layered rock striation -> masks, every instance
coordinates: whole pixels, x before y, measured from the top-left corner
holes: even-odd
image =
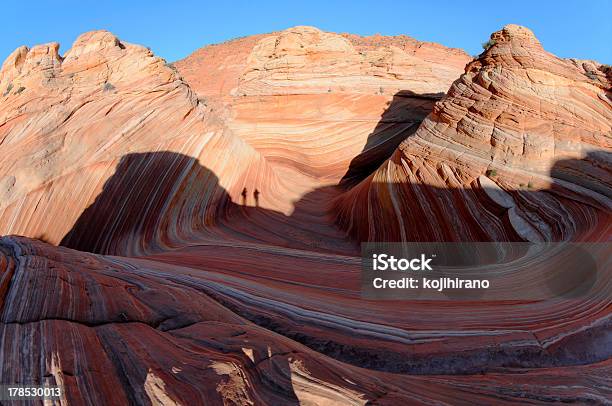
[[[211,104],[225,106],[227,126],[237,135],[251,145],[269,160],[279,166],[307,176],[328,184],[335,184],[346,175],[349,165],[357,166],[349,177],[363,177],[384,160],[418,125],[431,109],[434,102],[444,94],[471,58],[460,50],[425,44],[412,40],[413,47],[406,46],[407,37],[383,37],[379,43],[366,37],[346,36],[324,32],[312,27],[295,27],[284,31],[266,36],[249,37],[202,49],[175,65],[200,96]],[[366,168],[360,169],[353,160],[363,154]]]
[[[238,201],[243,184],[261,178],[262,206],[279,196],[277,207],[288,207],[286,196],[292,193],[276,176],[260,153],[228,130],[219,118],[210,113],[176,71],[144,47],[123,43],[109,32],[99,31],[81,35],[63,57],[58,56],[58,44],[17,49],[4,63],[0,76],[0,89],[4,90],[0,107],[0,169],[0,233],[31,236],[85,250],[103,253],[133,253],[162,248],[173,241],[179,241],[219,217],[215,214],[230,200]],[[88,213],[97,231],[83,230],[87,235],[75,235],[73,228],[84,211]],[[199,161],[206,161],[206,171],[200,170]],[[106,201],[100,203],[99,196],[105,196]]]
[[[359,259],[313,253],[299,256],[297,251],[280,251],[264,245],[250,247],[210,245],[148,258],[131,258],[93,255],[20,237],[0,238],[0,268],[2,300],[0,352],[3,360],[0,377],[3,383],[36,382],[64,386],[67,403],[160,404],[313,404],[363,405],[372,402],[388,405],[416,401],[423,403],[455,403],[459,399],[474,403],[516,404],[528,396],[533,403],[551,402],[602,403],[611,395],[606,382],[612,368],[606,335],[609,330],[609,301],[603,289],[591,303],[522,304],[518,311],[507,304],[457,303],[443,306],[417,302],[407,306],[386,302],[367,302],[358,298]]]
[[[461,51],[404,37],[338,35],[305,26],[203,48],[184,60],[170,65],[143,47],[123,42],[107,31],[86,33],[61,57],[58,44],[16,49],[0,70],[0,233],[24,235],[0,237],[0,384],[31,382],[64,385],[67,404],[361,404],[450,403],[501,404],[563,402],[604,403],[612,396],[608,382],[611,371],[609,271],[599,273],[584,297],[543,300],[479,301],[370,301],[361,297],[359,241],[609,241],[611,224],[611,135],[610,69],[593,61],[562,60],[547,52],[527,28],[508,26],[491,36],[492,46],[473,60]],[[508,276],[504,280],[511,292],[518,292],[534,281]]]
[[[465,74],[455,81],[444,98],[438,102],[416,132],[405,140],[380,168],[337,200],[335,206],[338,223],[362,241],[519,241],[608,240],[610,236],[610,216],[612,189],[612,114],[608,68],[595,62],[560,59],[545,51],[532,33],[527,28],[510,25],[490,36],[492,45],[466,67]]]

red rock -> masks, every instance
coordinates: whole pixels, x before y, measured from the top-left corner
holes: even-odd
[[[158,404],[381,404],[432,403],[516,404],[528,398],[533,402],[604,403],[610,396],[606,379],[610,374],[608,273],[602,272],[586,299],[448,302],[366,300],[361,298],[359,240],[574,240],[607,241],[610,237],[610,132],[609,69],[593,61],[562,60],[548,53],[525,27],[509,26],[491,37],[496,43],[473,62],[461,51],[401,37],[337,35],[306,26],[206,47],[172,68],[145,48],[123,42],[106,31],[83,34],[63,57],[55,44],[15,50],[0,70],[0,232],[32,237],[0,237],[0,383],[32,381],[64,385],[67,403]],[[509,279],[511,288],[529,286],[530,280]]]
[[[431,109],[434,101],[444,93],[471,59],[463,51],[419,42],[406,37],[383,37],[379,44],[372,43],[368,37],[346,36],[321,31],[313,27],[295,27],[278,33],[245,38],[203,48],[175,65],[201,98],[224,112],[226,124],[235,134],[251,145],[288,177],[299,179],[306,175],[320,184],[337,183],[345,174],[353,159],[368,145],[368,149],[381,150],[385,157],[415,128]],[[300,196],[309,191],[301,189]]]
[[[391,405],[416,399],[425,402],[450,402],[457,398],[477,403],[516,403],[528,395],[538,403],[553,398],[563,401],[598,401],[606,398],[605,381],[612,368],[604,347],[597,347],[605,338],[609,306],[568,303],[523,306],[520,313],[506,304],[454,303],[448,307],[416,302],[407,307],[384,301],[367,302],[358,298],[358,260],[329,255],[296,256],[294,251],[263,253],[255,263],[244,247],[197,247],[144,259],[96,256],[23,238],[7,237],[0,239],[0,264],[15,263],[13,280],[4,301],[1,319],[0,351],[4,361],[0,376],[4,382],[21,382],[27,378],[64,385],[68,403],[106,402],[123,403],[244,404],[287,404],[293,402],[323,404],[365,404],[368,400]],[[589,360],[588,365],[565,364],[573,354]],[[285,264],[276,271],[269,266]],[[263,243],[250,248],[266,249]]]
[[[339,223],[360,240],[481,241],[527,240],[544,241],[576,239],[606,241],[610,238],[612,181],[611,150],[612,110],[608,94],[610,82],[603,73],[606,68],[599,64],[560,59],[545,51],[532,33],[524,27],[510,25],[491,36],[494,45],[466,67],[466,73],[453,83],[447,95],[438,103],[413,136],[407,138],[387,162],[368,178],[337,200],[335,206]],[[511,204],[497,202],[479,191],[492,187],[502,189]],[[486,174],[490,179],[484,189],[480,181]]]

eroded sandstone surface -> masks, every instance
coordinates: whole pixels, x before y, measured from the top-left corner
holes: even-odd
[[[266,36],[249,37],[201,49],[189,57],[174,64],[202,99],[215,106],[221,103],[228,128],[265,156],[268,161],[331,184],[337,183],[339,179],[362,175],[382,162],[397,145],[411,133],[431,110],[433,103],[443,95],[471,59],[463,51],[415,41],[404,37],[372,37],[344,36],[324,32],[312,27],[296,27]],[[361,164],[353,160],[361,155],[365,158]],[[346,169],[352,163],[355,168],[349,174]]]
[[[610,278],[606,272],[582,300],[437,302],[364,300],[360,293],[359,241],[610,241],[612,208],[610,68],[593,61],[562,60],[547,52],[527,28],[510,25],[492,35],[493,45],[475,59],[458,50],[405,37],[361,37],[302,26],[207,47],[172,65],[142,47],[126,43],[105,30],[83,34],[62,57],[57,43],[15,50],[0,70],[0,234],[0,262],[0,383],[39,382],[64,385],[69,404],[407,404],[453,404],[459,399],[472,404],[544,402],[604,403],[611,397]]]
[[[591,61],[563,60],[545,51],[532,32],[523,27],[510,25],[491,36],[493,45],[467,66],[464,74],[453,84],[444,98],[438,102],[413,136],[407,138],[384,164],[356,187],[346,192],[336,203],[338,222],[362,241],[521,241],[608,240],[610,236],[612,183],[611,154],[612,115],[610,85],[610,68]]]

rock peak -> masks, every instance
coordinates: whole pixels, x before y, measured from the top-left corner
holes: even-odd
[[[73,45],[74,46],[90,43],[105,42],[115,42],[119,40],[114,34],[107,30],[92,30],[94,31],[89,31],[82,34],[76,39]]]
[[[60,65],[62,60],[59,54],[59,43],[55,42],[51,43],[36,45],[31,48],[25,46],[21,46],[11,53],[4,62],[0,71],[0,82],[2,86],[9,85],[12,80],[22,75],[35,71],[43,71],[47,69],[51,69]]]
[[[483,44],[485,51],[465,67],[465,72],[475,72],[486,66],[529,66],[534,67],[549,63],[548,58],[552,56],[546,52],[539,41],[530,29],[516,24],[508,24],[498,31],[492,33],[488,42]]]
[[[283,31],[284,32],[294,32],[313,33],[322,33],[323,31],[318,28],[313,26],[299,25],[298,26],[290,27]]]
[[[502,28],[502,30],[495,32],[491,35],[491,39],[495,41],[496,43],[501,42],[519,42],[524,43],[535,44],[540,45],[540,43],[532,31],[526,27],[514,24],[508,24]]]
[[[5,60],[0,71],[0,80],[10,71],[14,71],[18,69],[24,62],[27,55],[30,49],[26,46],[20,46],[13,51]]]
[[[354,48],[348,40],[338,34],[325,32],[314,27],[306,26],[296,26],[280,32],[264,39],[260,41],[253,51],[251,56],[251,60],[256,60],[266,64],[272,59],[310,55],[317,54],[321,55],[330,53],[351,54],[355,53]]]
[[[99,51],[105,49],[110,49],[117,48],[124,49],[125,47],[119,39],[115,35],[108,31],[104,30],[99,30],[95,31],[91,31],[81,34],[75,41],[71,49],[66,53],[66,57],[77,57],[83,54],[93,51]]]

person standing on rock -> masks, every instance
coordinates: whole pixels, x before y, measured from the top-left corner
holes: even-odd
[[[242,198],[242,204],[245,205],[246,205],[247,201],[247,189],[248,188],[244,187],[241,194]]]
[[[259,193],[258,189],[255,189],[254,193],[253,193],[255,201],[256,208],[257,207],[259,207],[259,199],[260,191]]]

